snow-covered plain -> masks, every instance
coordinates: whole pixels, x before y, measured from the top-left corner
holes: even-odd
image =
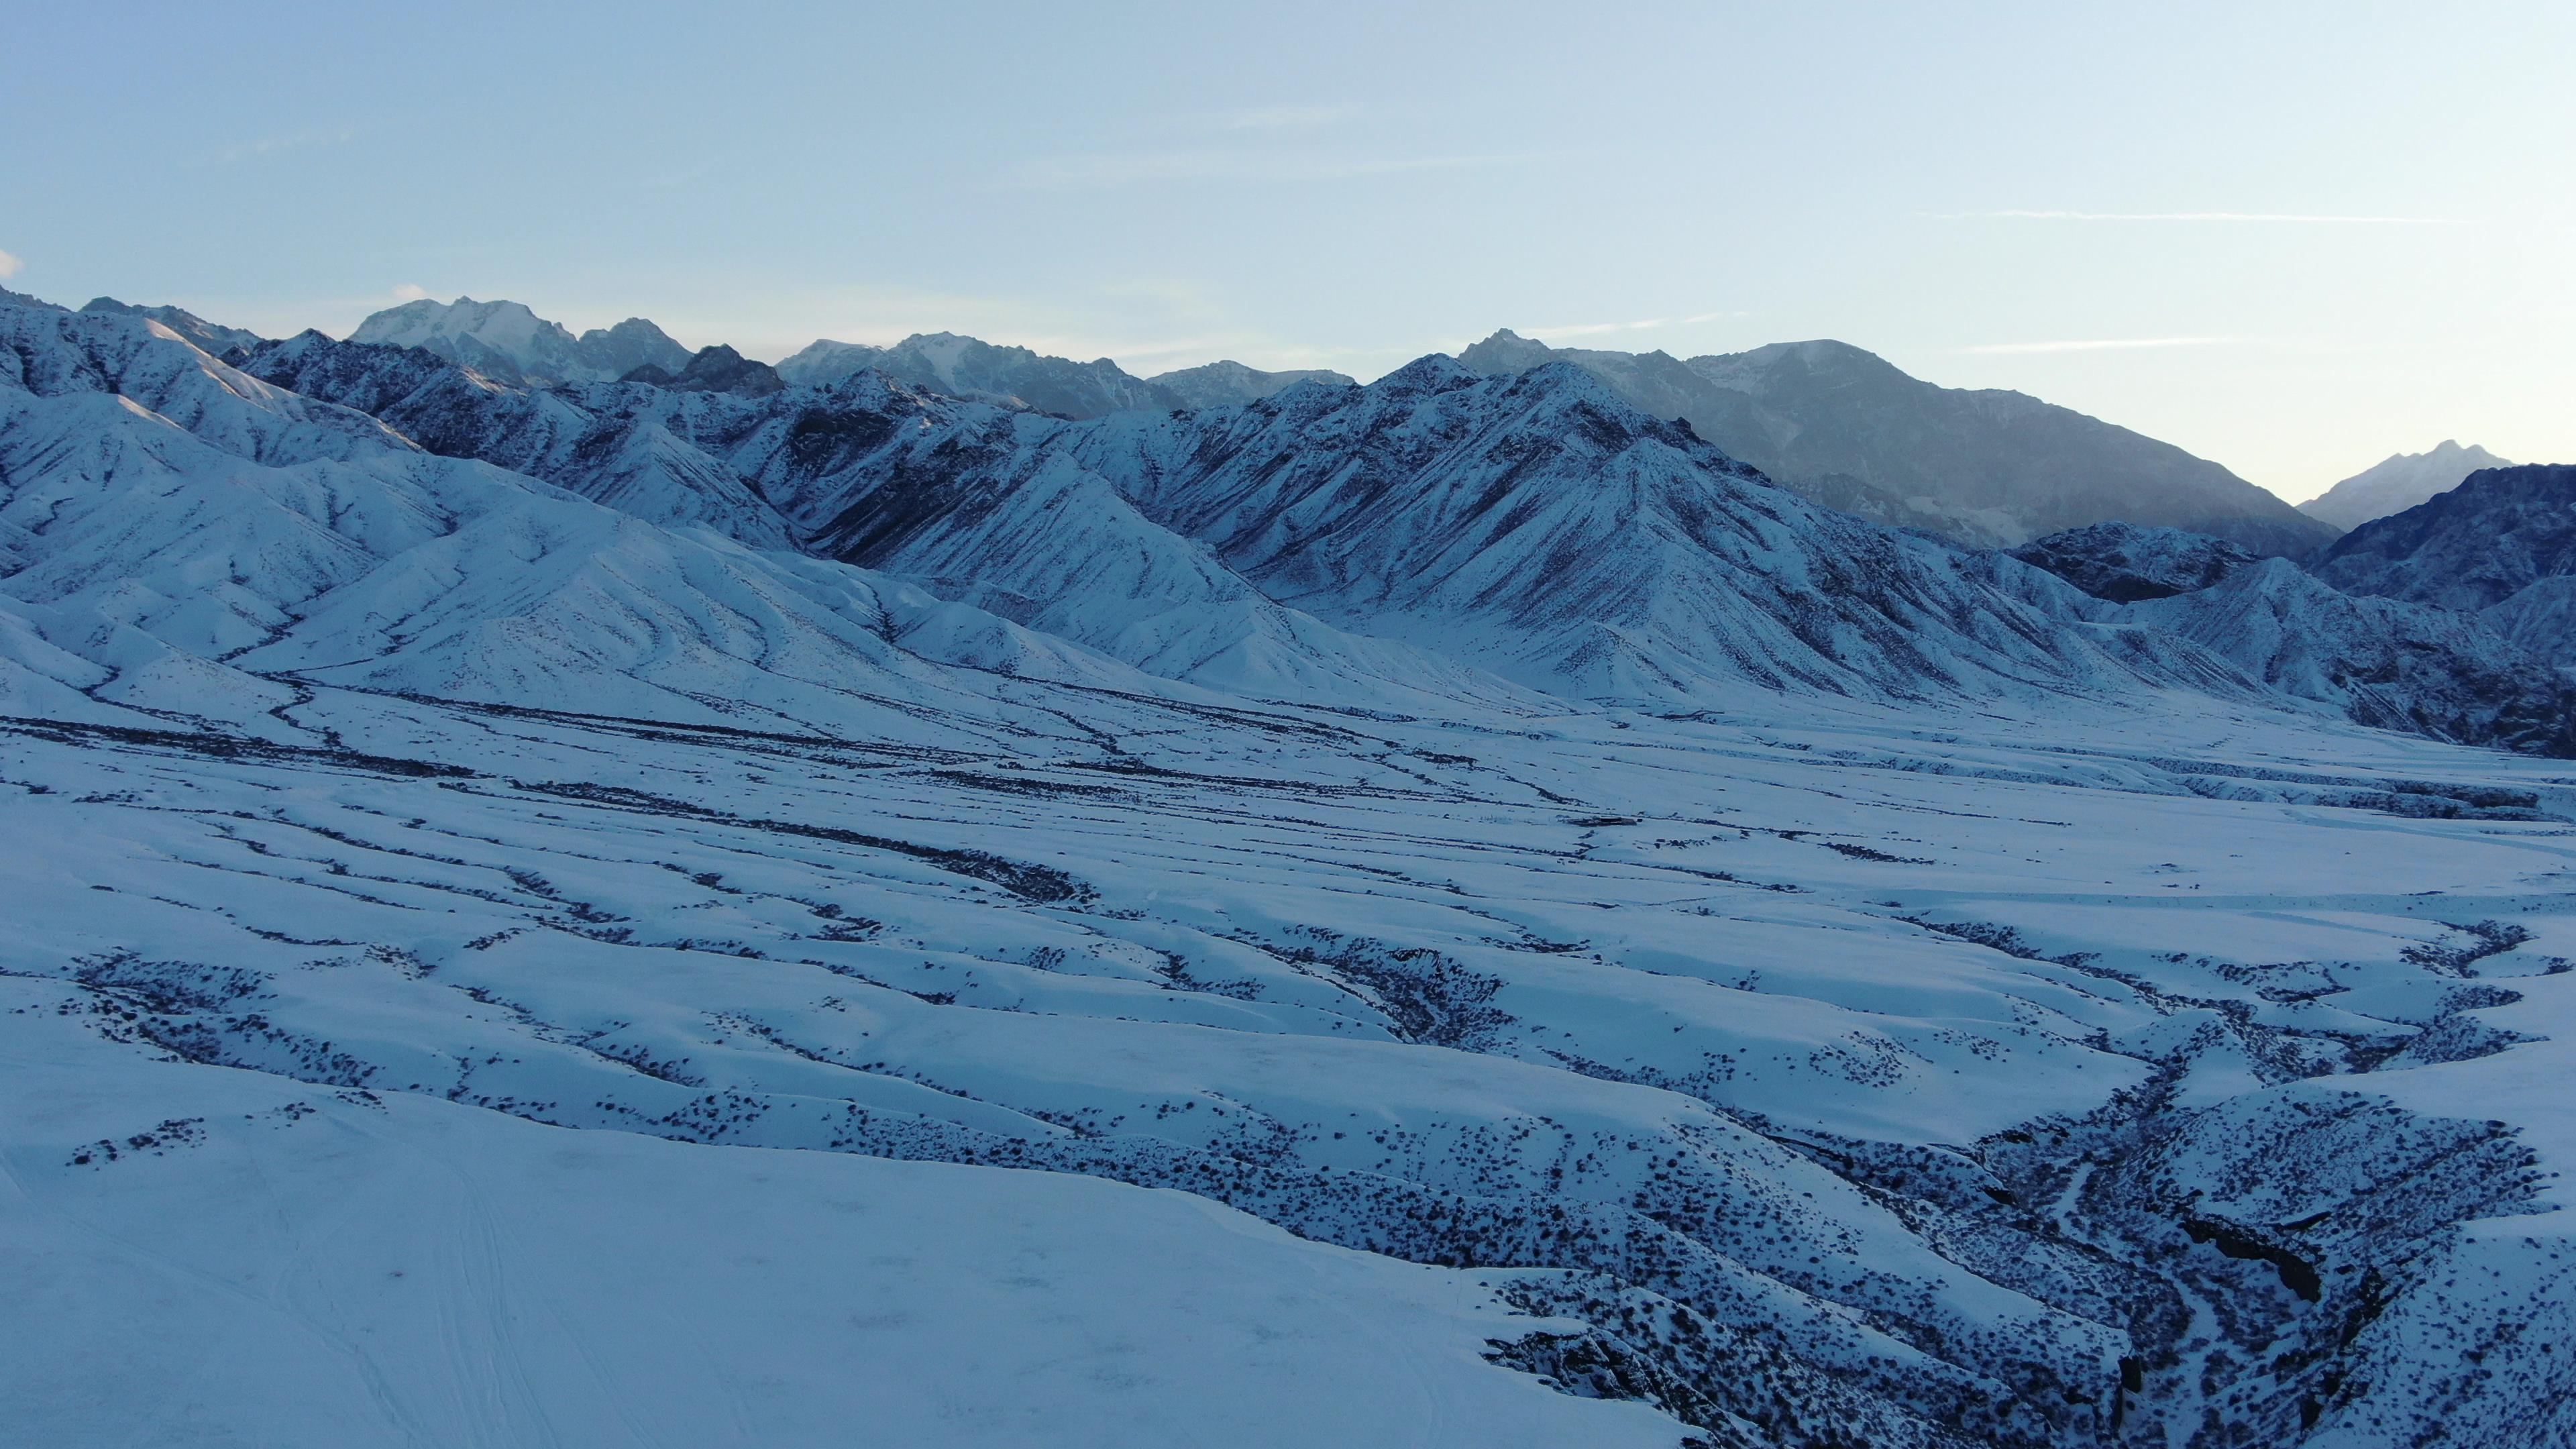
[[[0,394],[0,687],[0,1291],[11,1306],[0,1423],[36,1443],[2277,1445],[2551,1444],[2576,1436],[2566,1082],[2576,1033],[2576,770],[2371,731],[2242,687],[1880,702],[1707,685],[1682,702],[1580,703],[1498,683],[1433,710],[1182,682],[869,571],[639,519],[489,464],[429,456],[372,421],[234,373],[139,320],[19,318]]]

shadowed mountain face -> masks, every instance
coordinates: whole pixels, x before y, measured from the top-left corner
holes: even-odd
[[[2258,561],[2256,555],[2216,538],[2170,529],[2145,529],[2114,521],[2052,535],[2011,550],[2012,556],[2057,575],[2089,594],[2115,603],[2128,603],[2191,592],[2214,585],[2238,569]]]
[[[2404,599],[2481,614],[2503,633],[2564,665],[2576,666],[2576,466],[2528,465],[2481,470],[2453,488],[2409,509],[2365,523],[2331,547],[2314,565],[2317,575],[2347,592]]]
[[[2113,520],[2210,534],[2260,553],[2304,556],[2330,540],[2336,531],[2207,460],[2117,426],[2010,391],[1945,389],[1909,376],[1870,353],[1831,340],[1775,344],[1739,354],[1697,357],[1554,349],[1504,330],[1461,353],[1460,362],[1478,373],[1509,373],[1561,358],[1596,374],[1633,404],[1658,416],[1685,419],[1706,439],[1813,500],[1890,525],[1927,528],[1976,545],[2009,546],[2062,530]]]
[[[676,375],[653,363],[644,364],[619,378],[621,382],[644,383],[677,391],[716,391],[751,396],[760,396],[781,391],[786,385],[777,372],[766,364],[747,359],[729,346],[719,344],[702,349]]]
[[[2406,510],[2454,488],[2474,471],[2513,465],[2475,445],[2463,447],[2454,440],[2446,440],[2428,453],[2394,455],[2365,471],[2339,483],[2319,497],[2298,505],[2300,511],[2342,529],[2354,529],[2369,521]]]

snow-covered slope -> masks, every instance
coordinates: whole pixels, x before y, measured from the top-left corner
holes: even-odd
[[[2287,676],[2332,599],[2275,560],[2188,595],[2114,606],[2037,569],[1822,513],[1566,368],[1483,380],[1435,358],[1365,390],[1305,384],[1240,409],[1072,422],[945,398],[874,374],[756,396],[625,383],[519,389],[402,350],[290,338],[241,373],[146,319],[0,305],[0,1094],[0,1221],[14,1302],[46,1331],[0,1361],[0,1421],[51,1442],[435,1443],[1696,1444],[1772,1449],[2564,1443],[2576,1430],[2576,1242],[2567,1226],[2575,792],[2562,767],[2300,714],[2186,633],[2212,621],[2280,620],[2261,668]],[[1152,653],[1235,608],[1260,649],[1315,648],[1307,694],[1172,684],[967,599]],[[1571,686],[1614,667],[1561,652],[1590,615],[1611,654],[1693,682],[1600,708],[1479,677],[1431,643]],[[677,517],[730,479],[800,545],[903,565],[949,595]],[[508,450],[568,477],[628,481],[621,510],[478,456]],[[648,435],[666,460],[620,473],[582,460]],[[1406,635],[1370,640],[1277,596]]]
[[[2346,531],[2369,521],[2406,510],[2454,488],[2473,471],[2513,465],[2476,445],[2464,446],[2447,439],[2432,450],[2419,454],[2395,454],[2357,475],[2339,482],[2320,496],[2298,505],[2300,511]]]
[[[832,387],[746,396],[634,384],[516,391],[397,350],[336,343],[311,334],[262,352],[249,366],[280,382],[367,407],[433,452],[501,463],[666,525],[709,525],[758,548],[790,546],[912,578],[950,598],[1108,654],[1148,673],[1261,696],[1327,697],[1379,707],[1421,707],[1425,695],[1539,706],[1499,680],[1415,648],[1355,635],[1273,602],[1194,542],[1146,519],[1105,480],[1036,447],[1062,426],[1053,419],[950,399],[864,371]]]
[[[1592,371],[1634,404],[1658,416],[1684,418],[1718,447],[1820,503],[1893,525],[1925,527],[1974,544],[2009,547],[2049,533],[2111,520],[2211,534],[2261,553],[2304,556],[2334,537],[2335,531],[2217,465],[2117,426],[2010,391],[1946,389],[1915,379],[1862,349],[1827,340],[1774,344],[1742,353],[1677,360],[1665,355],[1552,349],[1504,330],[1461,353],[1460,362],[1479,373],[1510,374],[1560,358]]]
[[[426,350],[502,382],[537,385],[577,381],[612,381],[648,363],[675,373],[689,364],[691,353],[646,319],[631,318],[611,328],[590,330],[576,337],[560,324],[537,317],[525,304],[508,301],[480,302],[462,296],[449,304],[423,298],[369,315],[351,334],[350,341]]]
[[[9,551],[0,593],[38,638],[118,673],[91,693],[166,711],[221,697],[234,718],[267,707],[279,677],[522,705],[760,723],[849,717],[853,703],[879,692],[963,698],[952,675],[896,645],[915,624],[967,642],[954,611],[903,585],[797,554],[756,552],[704,529],[676,533],[500,468],[431,455],[365,413],[305,399],[217,363],[157,325],[135,319],[1,306],[0,539]],[[1055,640],[1008,644],[1011,626],[990,619],[977,647],[1006,648],[1079,677],[1151,685]],[[522,405],[549,410],[546,394],[519,395]]]
[[[138,306],[105,296],[94,298],[82,307],[83,312],[143,317],[168,327],[210,355],[224,357],[237,352],[245,354],[263,345],[267,340],[248,330],[211,323],[184,309],[170,305]]]
[[[1099,421],[1062,441],[1152,516],[1199,540],[1272,596],[1332,620],[1402,635],[1554,692],[1601,699],[1719,703],[1746,686],[1887,698],[1942,699],[2137,689],[2140,675],[2048,612],[2054,581],[2034,572],[2001,587],[1989,579],[1999,565],[1819,508],[1774,486],[1679,425],[1657,421],[1623,403],[1590,374],[1564,364],[1488,379],[1435,355],[1363,388],[1300,387],[1231,413]]]
[[[776,371],[789,385],[827,387],[870,367],[887,350],[877,346],[824,339],[819,339],[776,364]]]
[[[2015,556],[2064,578],[2098,599],[2138,608],[2089,610],[2094,619],[2143,624],[2201,645],[2280,692],[2332,706],[2359,723],[2456,741],[2576,757],[2576,693],[2569,677],[2478,616],[2398,600],[2345,594],[2284,560],[2263,560],[2221,540],[2201,535],[2113,523],[2057,534],[2014,551]]]
[[[2238,569],[2207,589],[2131,605],[2124,616],[2187,638],[2229,659],[2255,678],[2293,695],[2335,705],[2362,724],[2564,757],[2576,757],[2576,679],[2517,646],[2470,614],[2398,600],[2343,593],[2281,558]]]

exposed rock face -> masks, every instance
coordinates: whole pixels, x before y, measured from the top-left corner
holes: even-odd
[[[1595,373],[1633,404],[1659,416],[1686,418],[1704,438],[1818,502],[1893,525],[1924,527],[1973,544],[2008,547],[2045,534],[2111,520],[2211,534],[2261,554],[2306,556],[2336,532],[2216,464],[2117,426],[2010,391],[1946,389],[1911,377],[1863,350],[1830,340],[1774,344],[1747,352],[1679,360],[1666,355],[1552,349],[1504,330],[1460,354],[1462,364],[1483,373],[1516,372],[1558,357]]]
[[[2338,484],[2320,496],[2297,506],[2301,512],[2348,531],[2372,520],[2406,510],[2454,488],[2470,474],[2483,469],[2513,465],[2475,445],[2464,447],[2454,440],[2446,440],[2426,454],[2398,454]]]
[[[702,349],[676,375],[650,362],[620,377],[621,382],[644,383],[677,391],[714,391],[754,397],[780,392],[786,385],[776,370],[767,365],[745,358],[729,346],[719,344]]]
[[[2092,596],[2121,604],[2191,592],[2216,584],[2235,571],[2258,561],[2256,554],[2219,539],[2172,529],[2150,529],[2113,521],[2052,535],[2010,551],[2014,557],[2057,575]]]

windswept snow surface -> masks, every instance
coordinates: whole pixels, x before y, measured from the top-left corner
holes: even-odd
[[[2557,1444],[2576,1436],[2567,1043],[2576,1042],[2576,780],[2566,765],[2360,729],[2256,686],[2155,684],[2210,653],[2139,624],[2088,625],[2053,577],[1881,536],[1772,491],[1541,376],[1390,391],[1293,387],[1207,434],[1113,419],[1011,467],[1068,423],[879,396],[899,426],[789,445],[793,423],[722,394],[567,388],[588,429],[611,399],[711,458],[803,457],[754,494],[793,526],[891,524],[862,560],[1003,562],[1066,593],[976,602],[697,522],[657,523],[227,368],[146,320],[0,308],[0,700],[0,1285],[22,1329],[0,1361],[0,1424],[43,1444],[1229,1444],[2119,1446]],[[1347,681],[1369,641],[1272,601],[1254,580],[1356,618],[1362,578],[1501,661],[1572,616],[1563,588],[1524,604],[1476,574],[1479,488],[1511,484],[1548,537],[1601,538],[1574,483],[1589,459],[1652,524],[1647,546],[1554,582],[1598,591],[1627,565],[1857,612],[1827,665],[1875,681],[1898,640],[1936,638],[1969,689],[1767,690],[1752,682],[1588,704],[1469,670],[1268,694],[1163,674],[1032,620],[1082,622],[1085,536],[1138,555],[1288,618]],[[1354,440],[1320,461],[1264,451],[1298,409]],[[887,488],[993,487],[965,509],[849,511]],[[1507,425],[1440,434],[1472,385],[1530,401]],[[1722,627],[1648,607],[1634,627],[1670,659]],[[1867,547],[1871,571],[1832,590],[1801,574]],[[1337,543],[1303,558],[1282,540],[1325,515]],[[1408,530],[1447,564],[1404,574]]]

